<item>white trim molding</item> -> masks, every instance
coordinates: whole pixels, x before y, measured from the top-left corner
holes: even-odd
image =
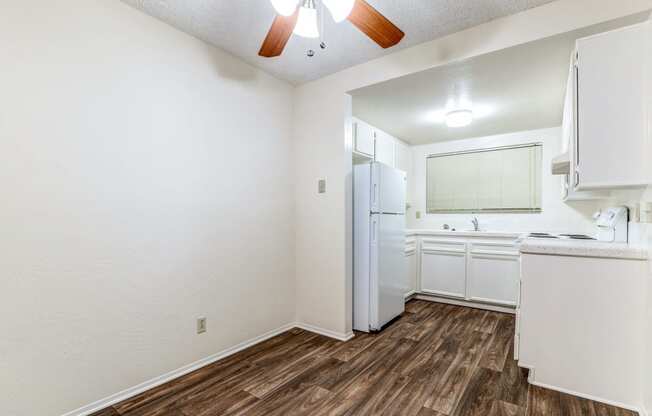
[[[642,416],[648,416],[648,413],[644,406],[640,406],[630,405],[586,394],[560,387],[535,381],[535,368],[527,365],[521,365],[519,362],[519,367],[524,368],[528,370],[528,383],[532,385],[566,394],[601,403],[635,412]]]
[[[336,332],[297,322],[298,323],[290,323],[261,335],[240,343],[234,346],[157,377],[154,378],[100,400],[67,413],[61,416],[87,416],[93,413],[111,406],[133,397],[141,393],[156,387],[234,354],[294,328],[298,328],[341,341],[348,341],[354,337],[353,332],[346,334]]]
[[[240,343],[236,345],[172,371],[144,382],[135,386],[114,394],[108,397],[64,414],[63,416],[86,416],[103,409],[133,397],[143,392],[156,387],[222,359],[273,337],[296,327],[295,323],[290,323],[269,332]]]
[[[354,334],[352,331],[348,333],[342,333],[329,330],[318,327],[304,323],[296,322],[295,327],[306,330],[307,331],[312,332],[331,338],[344,342],[349,340],[353,338]]]
[[[459,306],[463,306],[492,311],[510,314],[515,314],[516,312],[515,307],[510,307],[502,306],[486,303],[463,300],[464,299],[455,299],[422,292],[417,292],[415,298],[419,300],[429,301],[432,302],[449,304]]]
[[[598,402],[617,407],[639,413],[640,416],[646,414],[643,409],[637,406],[625,404],[610,400],[605,399],[587,394],[581,393],[567,389],[534,381],[530,381],[530,384],[547,389],[556,391],[578,397],[590,400],[596,402]]]

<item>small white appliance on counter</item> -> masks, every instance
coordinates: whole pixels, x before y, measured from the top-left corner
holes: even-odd
[[[353,281],[353,329],[366,332],[380,330],[383,326],[404,312],[404,296],[407,277],[407,264],[405,256],[405,239],[406,173],[377,162],[354,166],[354,201],[353,230],[354,234],[353,261],[354,272]]]
[[[621,206],[609,208],[599,211],[594,214],[595,223],[598,229],[596,236],[597,241],[625,243],[628,242],[628,208]]]

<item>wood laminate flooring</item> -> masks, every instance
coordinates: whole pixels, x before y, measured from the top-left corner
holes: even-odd
[[[406,304],[406,313],[378,334],[359,333],[349,342],[341,342],[302,330],[293,329],[173,381],[150,390],[95,414],[94,416],[197,416],[238,415],[351,415],[484,416],[630,416],[636,413],[572,396],[528,385],[526,371],[519,368],[513,358],[514,317],[510,315],[450,305],[414,300]]]

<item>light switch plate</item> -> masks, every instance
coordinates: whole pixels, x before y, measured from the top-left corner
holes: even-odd
[[[325,193],[326,193],[326,180],[324,179],[320,179],[318,182],[318,193],[322,194]]]

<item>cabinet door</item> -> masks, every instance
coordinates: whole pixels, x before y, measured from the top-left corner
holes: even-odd
[[[516,306],[518,294],[519,256],[488,254],[476,254],[471,252],[469,259],[469,290],[468,295],[471,300],[493,303],[512,306]]]
[[[417,290],[418,261],[417,250],[417,241],[416,237],[407,237],[406,240],[406,246],[405,251],[406,259],[408,264],[407,287],[405,294],[405,298],[406,297],[413,295]]]
[[[395,168],[399,169],[405,172],[409,177],[411,173],[412,165],[412,161],[410,149],[409,147],[401,142],[395,142]]]
[[[376,131],[376,146],[375,148],[376,152],[375,156],[375,160],[391,167],[395,167],[395,151],[394,138],[380,131]]]
[[[406,256],[408,264],[408,280],[407,289],[405,295],[407,297],[412,295],[416,292],[417,282],[417,257],[416,252],[412,252],[411,254],[407,254]]]
[[[356,152],[368,155],[372,157],[374,156],[375,141],[374,136],[374,131],[371,126],[368,125],[359,121],[355,121],[353,125],[354,137],[354,149]]]
[[[464,243],[443,242],[424,239],[421,252],[421,292],[451,297],[464,298],[466,290],[466,249]]]
[[[647,66],[641,55],[648,42],[647,27],[645,23],[577,40],[576,91],[576,110],[577,114],[575,159],[577,175],[574,182],[578,190],[643,186],[647,181],[645,145],[646,141],[646,130],[645,91]]]

